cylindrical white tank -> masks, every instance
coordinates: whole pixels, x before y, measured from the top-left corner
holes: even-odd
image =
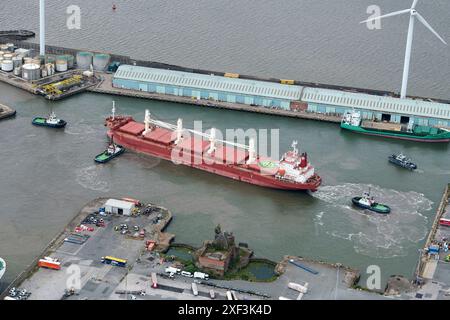
[[[49,76],[54,75],[55,71],[55,66],[53,65],[55,64],[50,63],[46,64],[46,68],[47,74]]]
[[[14,67],[13,62],[12,60],[3,60],[1,64],[1,69],[4,71],[9,72],[13,71]]]
[[[13,74],[16,76],[20,76],[22,72],[22,67],[17,67],[15,68],[14,69]]]
[[[93,62],[93,54],[90,52],[78,52],[77,55],[76,59],[77,65],[79,69],[89,69],[91,65]]]
[[[34,64],[38,64],[40,66],[42,63],[42,59],[38,56],[34,58],[33,58],[31,63]]]
[[[15,48],[15,45],[12,43],[7,43],[6,46],[8,47],[8,51],[13,52],[14,52]]]
[[[3,53],[3,58],[7,60],[12,60],[13,56],[13,54],[9,53],[5,53],[4,55]]]
[[[56,71],[59,72],[64,72],[68,70],[67,60],[56,60]]]
[[[8,46],[4,44],[3,44],[1,45],[0,46],[0,50],[3,51],[8,51]]]
[[[14,68],[22,66],[22,57],[18,56],[14,57],[12,59],[14,66]]]
[[[106,66],[107,67],[110,60],[110,55],[106,54],[95,54],[93,58],[93,66],[94,70],[101,71],[102,71],[106,70]]]
[[[22,78],[27,79],[25,80],[31,81],[40,79],[41,75],[40,65],[36,64],[24,64],[22,68]]]
[[[41,70],[41,74],[42,78],[44,78],[48,76],[48,73],[46,68],[44,66]]]

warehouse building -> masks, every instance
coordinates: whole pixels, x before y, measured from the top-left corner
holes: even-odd
[[[291,101],[299,100],[301,95],[302,90],[301,86],[283,84],[245,79],[226,77],[160,69],[126,65],[121,65],[118,69],[113,78],[113,86],[119,88],[143,91],[147,92],[180,96],[225,102],[279,108],[289,110]]]
[[[367,119],[400,123],[409,123],[450,128],[450,105],[426,100],[401,99],[388,96],[321,88],[317,88],[294,85],[292,80],[280,80],[280,83],[243,79],[236,74],[229,74],[229,76],[220,76],[169,70],[127,65],[121,65],[113,77],[113,87],[162,94],[188,97],[194,99],[202,99],[295,111],[304,111],[319,114],[335,115],[340,116],[346,112],[355,109],[360,111],[363,119]],[[283,84],[283,81],[288,81],[292,84]]]
[[[132,210],[135,208],[135,204],[131,202],[114,199],[109,199],[105,204],[105,210],[107,213],[118,214],[122,215],[129,216],[132,214]]]
[[[301,99],[308,104],[307,110],[314,113],[335,114],[342,115],[347,111],[354,109],[360,111],[363,119],[375,119],[379,121],[384,121],[398,123],[407,123],[411,122],[420,125],[446,127],[450,127],[450,105],[431,101],[407,99],[402,99],[386,96],[382,96],[318,88],[313,88],[305,87],[303,91]]]

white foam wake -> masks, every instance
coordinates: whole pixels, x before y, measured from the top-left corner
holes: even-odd
[[[407,255],[405,248],[424,239],[427,234],[427,217],[422,214],[432,209],[433,202],[428,199],[422,194],[413,191],[405,192],[389,189],[384,189],[378,186],[363,184],[348,184],[321,187],[313,196],[327,203],[327,209],[317,214],[315,220],[316,230],[330,236],[347,240],[352,242],[356,252],[372,257],[385,258]],[[351,198],[360,195],[369,188],[375,199],[390,206],[393,211],[388,215],[383,215],[352,207]]]
[[[108,192],[110,189],[106,181],[102,181],[99,177],[100,170],[102,170],[101,166],[92,165],[84,168],[78,169],[76,173],[76,182],[85,188],[90,190],[104,192]]]

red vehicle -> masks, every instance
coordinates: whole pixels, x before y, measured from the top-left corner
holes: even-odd
[[[39,260],[38,262],[38,266],[41,268],[46,268],[55,270],[59,270],[61,269],[61,265],[58,259],[57,258],[45,257],[44,258]]]
[[[449,226],[450,228],[450,219],[441,218],[439,221],[439,224],[442,226]]]

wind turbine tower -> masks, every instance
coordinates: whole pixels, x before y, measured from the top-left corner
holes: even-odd
[[[434,30],[431,26],[420,14],[415,8],[419,0],[414,0],[412,5],[410,9],[407,9],[390,13],[385,15],[383,15],[360,22],[362,23],[366,23],[371,21],[380,20],[384,18],[389,17],[406,14],[409,14],[410,16],[406,47],[404,65],[402,83],[401,94],[401,98],[405,100],[406,96],[408,83],[410,65],[411,57],[412,45],[414,29],[415,21],[418,20],[427,28],[442,42],[447,45],[446,41]]]
[[[40,0],[40,54],[41,56],[45,56],[45,0]]]

